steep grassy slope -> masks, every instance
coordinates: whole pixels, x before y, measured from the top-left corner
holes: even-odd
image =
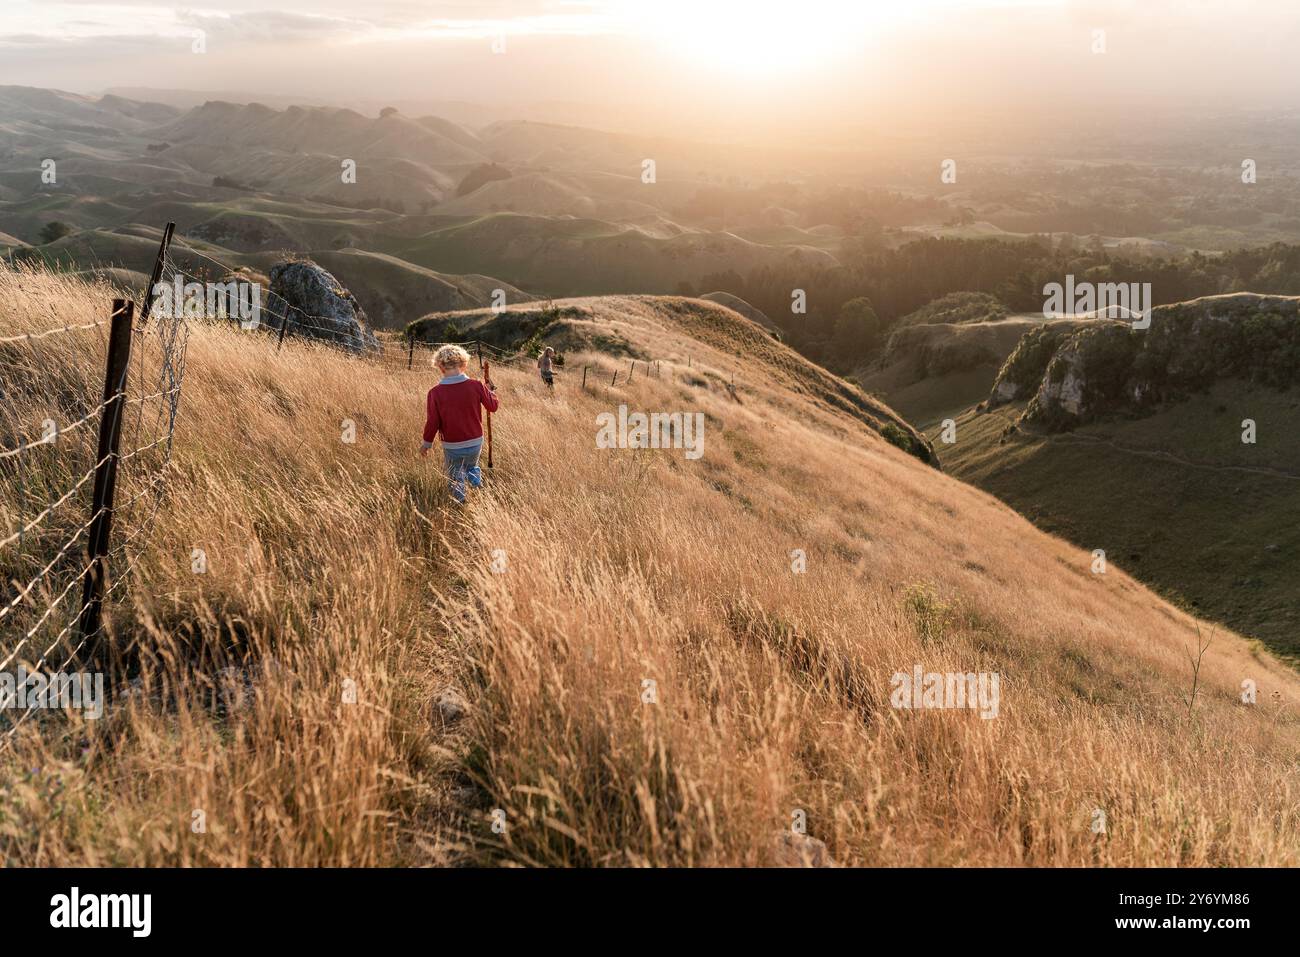
[[[1300,594],[1294,584],[1300,572],[1300,543],[1291,531],[1300,515],[1300,447],[1293,439],[1300,430],[1300,299],[1242,294],[1206,298],[1156,308],[1150,330],[1136,331],[1116,322],[1048,323],[1023,338],[1001,372],[986,402],[995,414],[959,416],[956,443],[938,445],[943,460],[961,477],[995,493],[1046,528],[1088,548],[1102,548],[1128,571],[1209,616],[1263,640],[1275,651],[1300,661]]]
[[[1144,418],[1113,420],[1054,435],[1014,423],[1026,406],[1019,402],[982,415],[969,411],[958,416],[955,444],[938,442],[938,427],[930,430],[946,470],[993,493],[1045,529],[1088,549],[1103,548],[1111,562],[1203,615],[1263,640],[1273,651],[1300,662],[1300,535],[1300,452],[1294,438],[1300,431],[1300,392],[1269,390],[1236,380],[1224,380],[1205,393]],[[1243,444],[1241,422],[1253,417],[1260,428],[1257,444]]]
[[[737,312],[771,332],[776,334],[780,334],[780,327],[761,311],[747,302],[732,294],[725,292],[711,292],[698,297],[716,303]]]
[[[648,373],[650,361],[671,362],[685,367],[685,378],[694,385],[724,393],[740,404],[757,397],[766,404],[794,416],[814,414],[833,432],[843,429],[838,414],[846,414],[888,437],[894,444],[926,462],[937,463],[931,447],[924,437],[891,409],[777,341],[761,326],[734,310],[708,300],[677,297],[614,296],[557,300],[509,307],[501,311],[483,309],[431,314],[409,325],[408,331],[424,341],[444,341],[454,329],[462,339],[480,339],[510,353],[528,345],[534,350],[549,344],[562,354],[575,353],[567,372],[581,379],[580,357],[590,352],[621,360],[621,376],[636,375],[632,360],[640,359],[643,376]],[[592,381],[614,380],[601,366],[592,376]]]
[[[10,863],[341,864],[480,862],[530,864],[756,864],[780,862],[794,815],[844,864],[1297,864],[1300,679],[1230,633],[1215,634],[1189,710],[1194,622],[1116,569],[1093,576],[1088,553],[1041,532],[996,500],[905,455],[819,395],[821,386],[760,329],[741,345],[695,305],[641,298],[621,306],[621,335],[661,362],[662,375],[579,390],[574,368],[615,364],[595,348],[571,353],[554,396],[527,370],[495,370],[503,407],[494,422],[496,468],[468,508],[452,511],[434,465],[415,456],[429,371],[395,372],[292,341],[279,353],[230,327],[193,330],[169,494],[141,557],[133,602],[114,611],[117,647],[132,650],[143,690],[97,725],[25,735],[0,760],[0,854]],[[0,367],[14,425],[40,422],[54,398],[93,389],[100,357],[98,333],[41,340],[54,354],[13,388],[14,354]],[[999,672],[1000,716],[890,708],[890,676],[921,663],[926,669]],[[635,409],[704,413],[705,454],[596,448],[596,416],[625,403]],[[105,294],[66,279],[0,276],[0,329],[45,328],[103,310]],[[448,725],[429,704],[446,684],[461,688],[469,714]],[[708,381],[735,366],[742,403]],[[242,692],[219,710],[205,701],[231,683]],[[1238,701],[1243,678],[1259,682],[1259,705]],[[192,573],[193,548],[207,549],[208,573]],[[206,834],[191,831],[193,809],[206,812]],[[341,442],[343,419],[356,423],[356,443]],[[1090,830],[1097,807],[1106,813],[1105,833]],[[491,829],[493,809],[505,811],[505,833]],[[793,571],[794,550],[806,552],[806,572]]]

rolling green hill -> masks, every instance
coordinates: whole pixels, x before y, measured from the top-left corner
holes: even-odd
[[[194,238],[175,239],[168,258],[195,278],[220,278],[225,273],[215,263],[235,268],[245,267],[264,275],[291,250],[323,265],[354,293],[376,329],[397,329],[429,311],[467,309],[490,304],[496,290],[501,290],[509,303],[529,302],[533,297],[507,282],[486,275],[441,273],[391,256],[354,249],[313,249],[284,244],[272,251],[244,252]],[[161,230],[136,224],[112,230],[80,230],[55,242],[21,251],[21,256],[66,271],[103,276],[135,291],[143,289],[157,252]]]
[[[662,239],[639,229],[598,220],[575,218],[560,219],[506,214],[494,214],[439,227],[415,239],[395,243],[384,249],[412,262],[453,271],[483,270],[532,291],[562,295],[624,292],[671,293],[683,282],[697,283],[711,275],[730,270],[743,273],[762,268],[805,266],[809,269],[834,267],[838,261],[826,251],[804,247],[775,247],[751,243],[727,233],[684,233]]]

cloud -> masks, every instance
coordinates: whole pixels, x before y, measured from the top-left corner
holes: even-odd
[[[294,96],[387,97],[395,90],[436,91],[438,96],[504,102],[565,98],[673,111],[710,110],[719,115],[747,107],[882,123],[887,115],[907,119],[917,106],[954,119],[1032,104],[1064,116],[1080,105],[1128,113],[1135,108],[1284,103],[1294,85],[1289,50],[1300,37],[1300,21],[1283,0],[916,0],[886,5],[877,24],[834,19],[834,0],[439,0],[219,0],[219,8],[177,6],[176,0],[0,0],[0,82],[96,91],[110,85],[157,86],[169,70],[191,88],[229,89],[234,76],[245,89]],[[1091,55],[1094,28],[1107,30],[1107,55]],[[807,39],[833,38],[826,55],[808,56]],[[488,38],[509,33],[508,55],[496,57]],[[190,55],[196,29],[205,31],[206,56]],[[801,50],[808,65],[783,71],[767,67],[788,64]]]
[[[183,8],[168,0],[3,0],[9,8],[0,24],[0,44],[47,45],[52,52],[68,48],[68,41],[150,36],[168,38],[191,36],[196,29],[229,49],[239,44],[294,43],[306,41],[427,39],[488,36],[503,32],[548,35],[587,35],[607,29],[601,13],[604,0],[445,0],[431,3],[402,0],[375,0],[359,6],[354,0],[285,0],[275,9],[256,8],[258,0],[233,0],[220,10]]]
[[[376,32],[378,26],[366,20],[280,11],[263,11],[229,14],[184,11],[177,14],[176,23],[181,28],[201,29],[212,39],[240,42],[267,42],[288,43],[340,37],[362,37]]]

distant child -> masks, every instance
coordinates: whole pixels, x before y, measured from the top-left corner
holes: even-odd
[[[549,388],[554,389],[554,383],[553,362],[555,354],[555,350],[551,347],[546,347],[539,357],[537,364],[541,378]]]
[[[446,470],[450,479],[452,496],[459,504],[465,501],[465,481],[475,488],[482,486],[482,477],[478,462],[483,440],[481,408],[494,413],[500,406],[493,387],[489,388],[478,380],[469,378],[465,371],[470,360],[469,353],[457,345],[445,345],[437,350],[433,359],[443,378],[427,395],[427,416],[420,455],[426,458],[435,438],[440,432]]]

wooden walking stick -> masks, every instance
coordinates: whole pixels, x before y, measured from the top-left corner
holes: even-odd
[[[492,438],[492,413],[487,411],[486,430],[487,460],[488,469],[493,469]],[[484,382],[491,390],[490,369],[490,362],[483,362],[482,367]]]

